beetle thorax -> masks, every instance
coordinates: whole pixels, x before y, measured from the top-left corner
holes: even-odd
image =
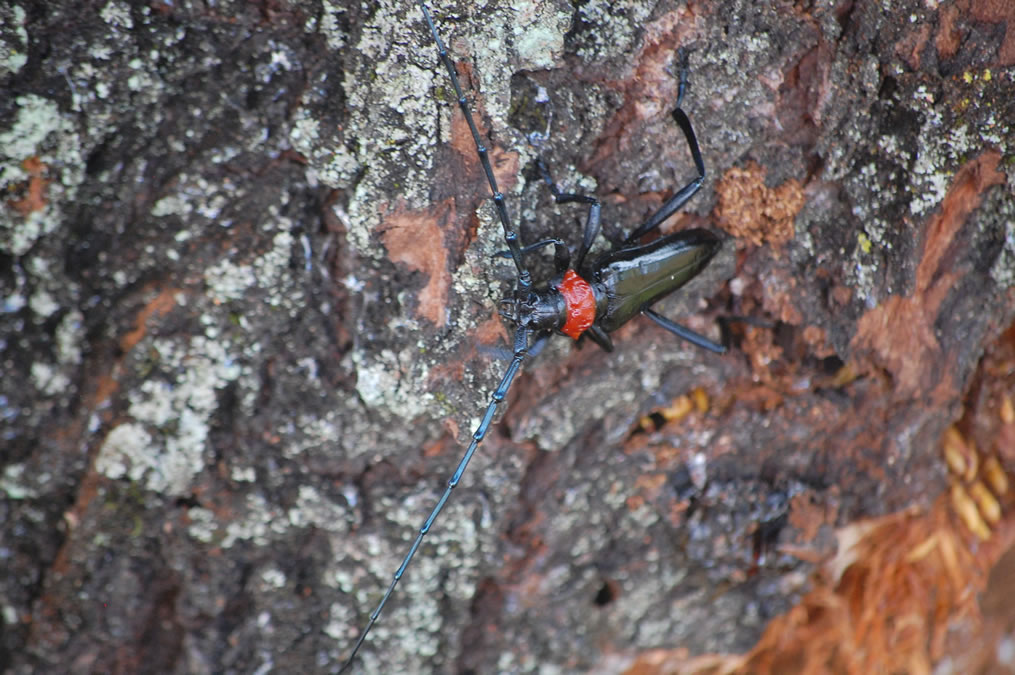
[[[525,326],[534,332],[558,330],[566,320],[566,305],[560,293],[555,288],[543,288],[517,292],[502,301],[500,313],[518,326]]]

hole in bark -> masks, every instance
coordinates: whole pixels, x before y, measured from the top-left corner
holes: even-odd
[[[617,596],[617,585],[615,581],[605,579],[596,594],[593,601],[595,606],[600,607],[605,607],[614,601]]]

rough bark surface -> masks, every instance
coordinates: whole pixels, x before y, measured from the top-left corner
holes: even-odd
[[[0,6],[0,467],[0,672],[335,672],[444,486],[505,367],[510,332],[496,312],[513,281],[510,264],[490,256],[505,246],[476,152],[414,2],[12,2]],[[729,356],[698,352],[642,318],[617,331],[613,354],[559,336],[526,362],[505,408],[361,652],[359,672],[613,672],[646,648],[686,647],[691,654],[743,652],[807,590],[808,562],[832,554],[833,531],[866,518],[927,506],[948,487],[938,439],[962,413],[981,357],[1015,320],[1015,10],[990,0],[807,3],[529,0],[522,2],[436,2],[430,6],[468,93],[523,242],[554,236],[578,244],[582,208],[554,205],[534,166],[543,156],[564,190],[593,192],[604,202],[604,249],[642,222],[694,173],[685,142],[672,120],[677,48],[692,47],[688,111],[709,172],[703,190],[663,230],[703,224],[729,236],[723,252],[695,282],[656,309],[711,335],[716,317],[747,316],[758,324],[734,324]],[[693,412],[665,424],[639,422],[676,402]],[[532,255],[537,277],[547,278],[549,259]]]

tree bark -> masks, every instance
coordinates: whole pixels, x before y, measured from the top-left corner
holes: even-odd
[[[466,124],[417,4],[300,1],[285,3],[23,3],[0,9],[0,185],[5,196],[0,214],[2,499],[0,668],[6,672],[244,672],[335,672],[455,468],[508,362],[512,329],[496,312],[516,283],[487,184]],[[686,143],[670,115],[677,96],[678,49],[692,49],[685,100],[708,172],[703,189],[661,231],[707,225],[727,240],[707,272],[654,309],[715,337],[717,318],[731,318],[732,349],[725,357],[699,352],[641,317],[614,333],[614,353],[557,335],[526,361],[495,423],[360,653],[362,672],[614,672],[647,648],[686,647],[691,654],[743,652],[806,591],[809,562],[832,554],[836,528],[909,508],[926,509],[949,488],[939,440],[988,380],[1012,392],[1012,375],[978,370],[983,352],[1011,343],[1015,304],[1015,128],[1015,12],[987,1],[815,2],[445,2],[429,7],[456,67],[523,245],[554,236],[576,248],[586,213],[580,205],[555,205],[535,167],[541,156],[563,191],[592,193],[603,202],[602,252],[631,232],[695,174]],[[552,275],[549,255],[527,256],[538,282]],[[691,411],[663,424],[668,408]]]

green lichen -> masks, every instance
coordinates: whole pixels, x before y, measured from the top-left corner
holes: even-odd
[[[861,250],[865,255],[870,255],[872,248],[872,244],[870,240],[865,233],[859,232],[857,235],[858,243]]]

